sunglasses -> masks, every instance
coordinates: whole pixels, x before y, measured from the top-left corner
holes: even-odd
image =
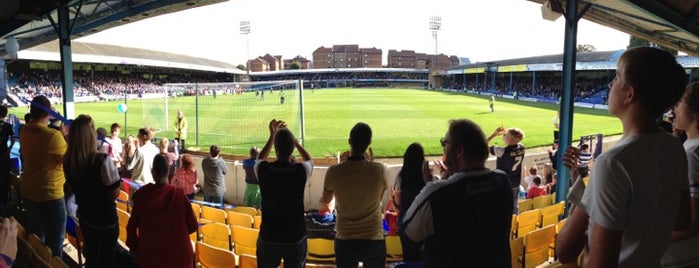
[[[445,145],[447,144],[451,141],[446,140],[445,138],[441,138],[440,141],[441,146],[443,147],[447,146]]]

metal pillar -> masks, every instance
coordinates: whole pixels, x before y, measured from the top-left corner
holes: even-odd
[[[68,4],[58,7],[58,26],[57,30],[59,39],[59,47],[61,59],[61,78],[63,102],[63,113],[66,119],[71,119],[75,117],[75,108],[73,86],[73,73],[72,58],[71,41],[70,37],[72,28],[70,24],[69,11]]]
[[[592,5],[588,3],[578,14],[577,0],[566,0],[565,25],[565,34],[562,85],[560,107],[561,115],[560,119],[559,146],[559,150],[565,150],[572,142],[573,112],[574,112],[573,97],[576,56],[577,32],[578,21],[582,16]],[[558,160],[557,167],[557,186],[556,203],[565,200],[570,186],[570,174],[568,169],[564,167],[562,157],[564,153],[557,153]]]

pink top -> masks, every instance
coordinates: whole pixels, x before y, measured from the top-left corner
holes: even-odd
[[[182,188],[185,194],[185,195],[189,195],[193,194],[195,190],[195,186],[198,182],[197,172],[195,170],[180,168],[176,170],[176,171],[172,179],[171,184],[178,188]]]

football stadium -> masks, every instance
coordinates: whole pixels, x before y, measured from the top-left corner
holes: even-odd
[[[345,45],[316,48],[310,60],[300,56],[289,60],[273,54],[248,58],[245,65],[163,51],[70,40],[144,19],[226,2],[222,0],[128,1],[12,1],[0,3],[0,95],[4,101],[0,111],[0,199],[1,209],[0,246],[2,256],[10,267],[425,267],[597,267],[603,257],[620,266],[692,267],[699,263],[699,254],[678,254],[698,241],[695,200],[697,162],[692,162],[690,147],[698,126],[690,83],[699,75],[699,23],[695,20],[699,1],[594,1],[528,0],[540,6],[544,20],[564,19],[573,26],[566,28],[564,53],[471,63],[456,56],[390,49],[384,65],[382,49]],[[647,47],[605,51],[576,51],[575,28],[580,17],[646,41]],[[641,150],[631,146],[656,131],[678,139],[643,140]],[[436,42],[442,18],[430,17],[430,29]],[[655,246],[637,250],[628,239]],[[240,23],[241,35],[249,34],[249,21]],[[602,245],[596,239],[616,239]]]

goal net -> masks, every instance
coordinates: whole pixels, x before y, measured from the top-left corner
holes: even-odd
[[[209,147],[214,144],[219,145],[225,153],[230,153],[248,155],[252,146],[263,147],[269,136],[269,121],[273,119],[286,121],[288,127],[300,141],[303,137],[302,100],[302,89],[300,80],[254,82],[163,84],[163,91],[166,96],[162,102],[162,111],[163,118],[159,119],[166,126],[162,132],[171,139],[174,135],[178,111],[182,111],[188,122],[186,147],[198,147],[203,151],[207,151]],[[158,107],[148,107],[156,112],[152,113],[158,114]]]

